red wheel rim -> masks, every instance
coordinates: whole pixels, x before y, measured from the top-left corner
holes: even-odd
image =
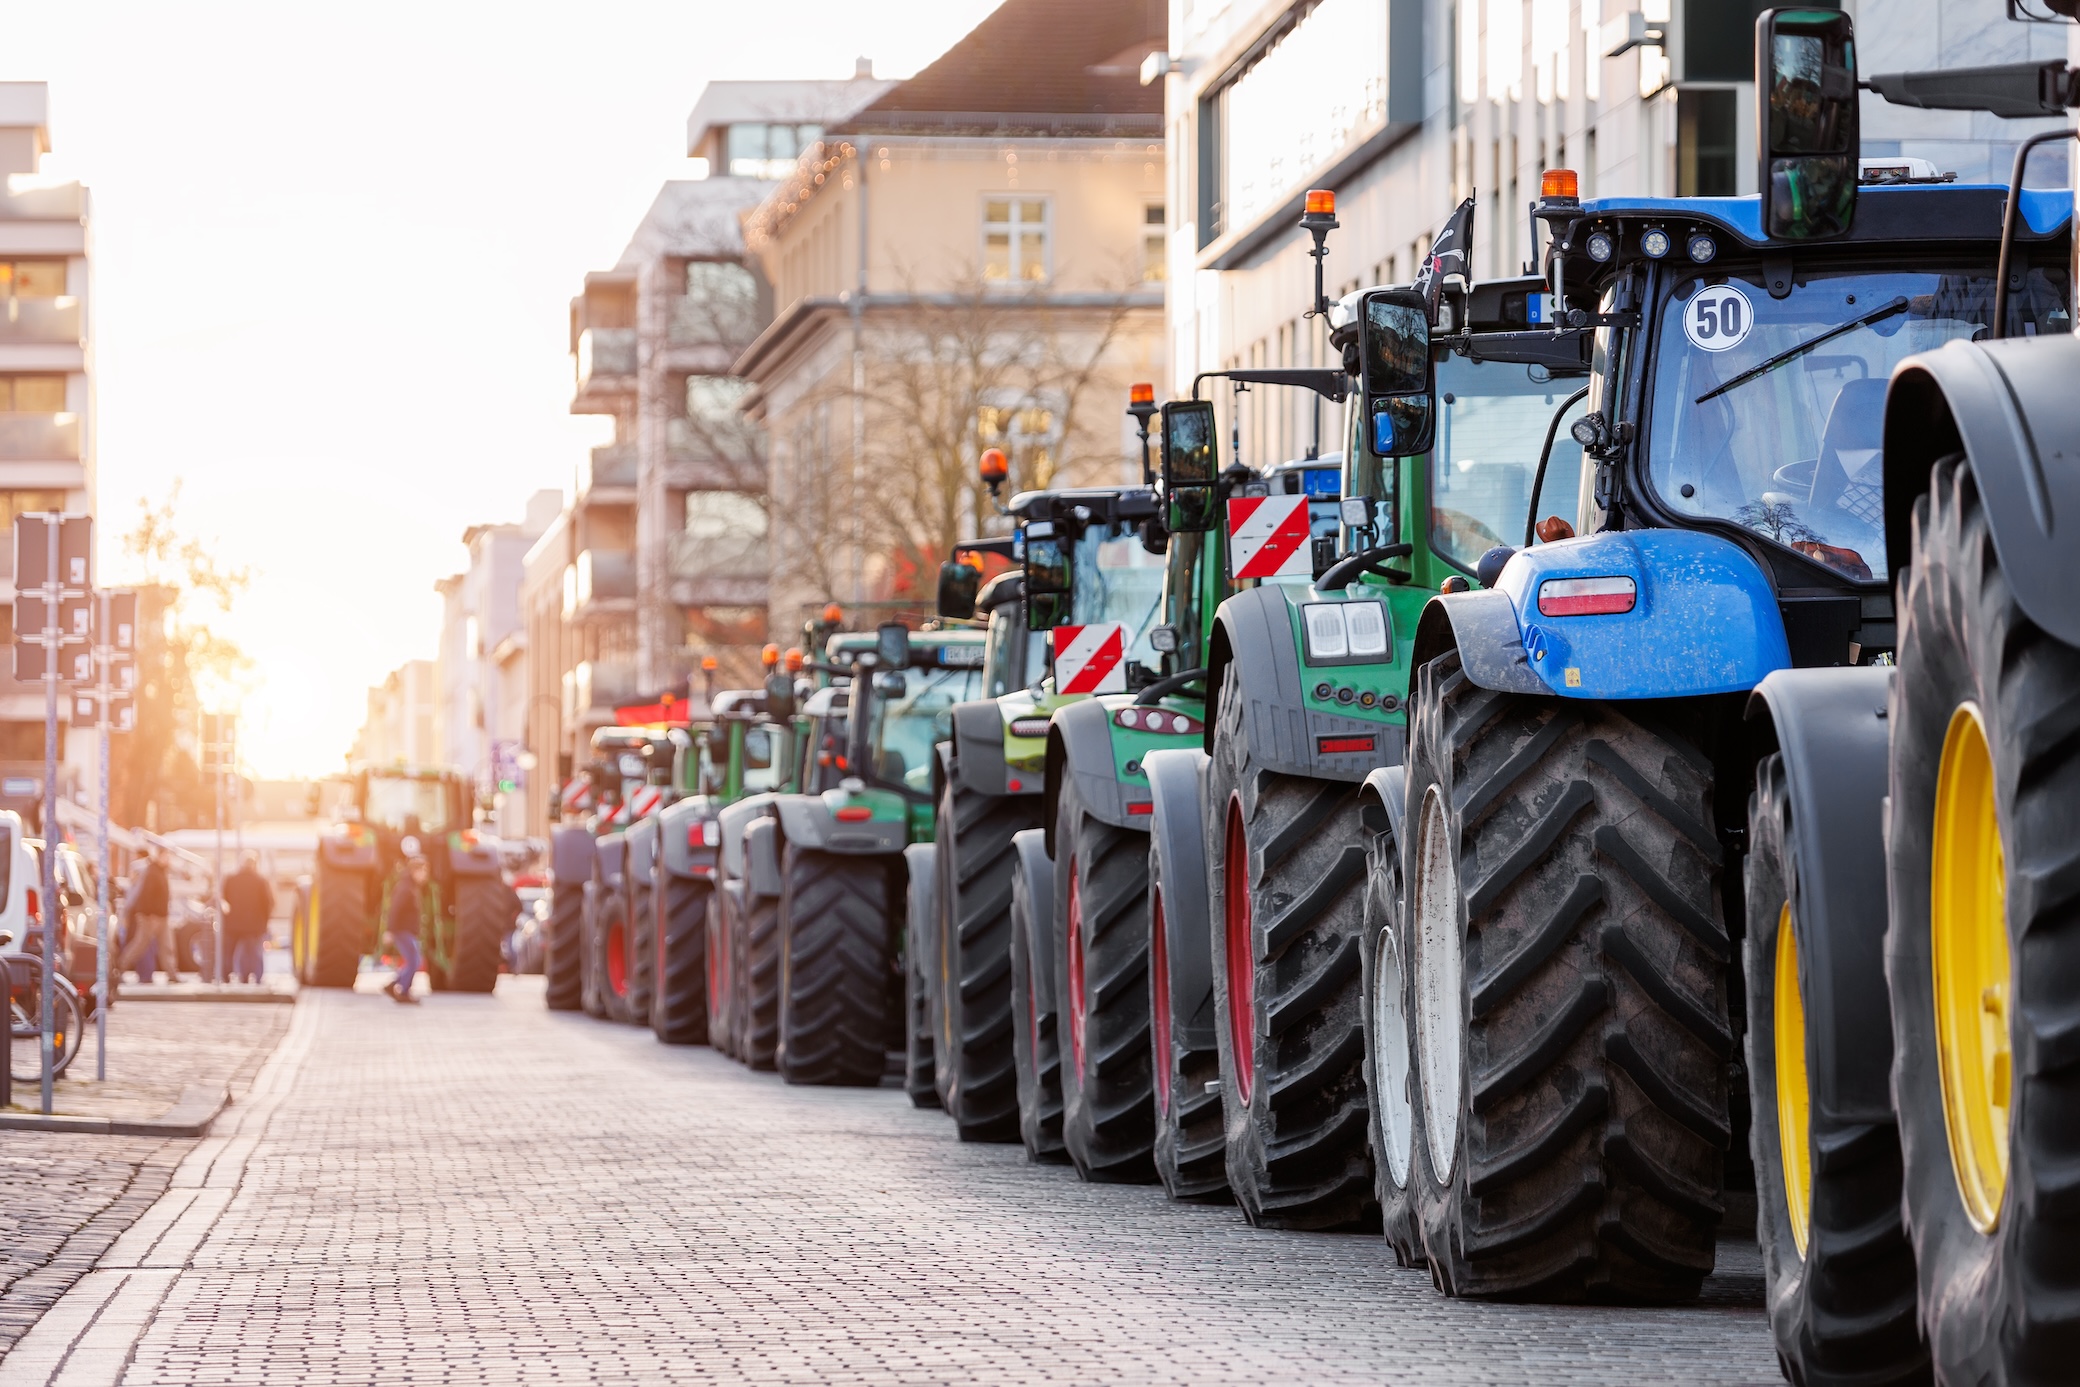
[[[1151,907],[1150,970],[1152,986],[1153,1043],[1155,1092],[1159,1116],[1168,1117],[1171,1101],[1171,1009],[1167,973],[1167,950],[1162,894],[1159,887],[1152,894]]]
[[[1085,992],[1083,926],[1077,865],[1073,857],[1069,863],[1069,891],[1067,909],[1067,964],[1070,1018],[1071,1061],[1078,1075],[1082,1075],[1085,1035]]]
[[[1244,1106],[1251,1102],[1254,1081],[1253,928],[1247,857],[1248,849],[1239,801],[1231,801],[1225,838],[1224,859],[1224,942],[1231,1051],[1238,1095]]]
[[[627,951],[624,925],[617,924],[610,927],[607,940],[607,976],[610,989],[616,997],[624,997],[627,992]]]

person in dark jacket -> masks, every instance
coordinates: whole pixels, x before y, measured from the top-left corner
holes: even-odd
[[[274,908],[274,893],[259,869],[257,853],[247,852],[237,871],[224,881],[223,913],[225,938],[231,949],[231,975],[236,982],[259,983],[264,970],[264,946]]]
[[[177,982],[179,960],[174,933],[170,926],[170,883],[163,861],[163,850],[154,847],[150,851],[124,905],[130,921],[130,936],[119,967],[126,969],[135,968],[148,948],[156,947],[158,969],[166,974],[169,982]],[[141,984],[150,982],[149,976],[140,972],[138,980]]]
[[[419,1000],[411,995],[411,988],[421,965],[419,941],[423,902],[429,878],[429,869],[425,858],[415,852],[407,858],[405,871],[392,889],[386,925],[401,960],[396,977],[383,989],[399,1003],[416,1004]]]

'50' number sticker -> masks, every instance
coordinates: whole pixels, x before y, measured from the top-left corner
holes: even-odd
[[[1753,324],[1752,305],[1743,293],[1731,283],[1701,288],[1691,299],[1684,312],[1683,325],[1687,338],[1694,347],[1710,352],[1724,351],[1739,345],[1749,333]]]

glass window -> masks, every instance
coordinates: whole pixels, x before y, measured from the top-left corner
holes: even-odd
[[[788,176],[799,154],[822,137],[822,127],[816,124],[741,122],[729,126],[726,141],[727,169],[732,176],[771,179]]]
[[[1483,553],[1500,544],[1521,545],[1531,502],[1530,489],[1546,434],[1556,409],[1583,383],[1580,377],[1557,377],[1543,368],[1496,362],[1474,362],[1453,352],[1437,368],[1439,416],[1435,446],[1430,458],[1430,536],[1433,549],[1460,568],[1472,571]],[[1583,452],[1564,427],[1557,434],[1538,502],[1541,517],[1560,508],[1570,514],[1578,486]]]
[[[739,418],[738,405],[749,388],[747,382],[740,378],[722,376],[690,375],[685,382],[687,415],[695,419],[719,423],[732,423]]]
[[[984,279],[993,283],[1040,283],[1049,279],[1049,202],[1040,198],[986,199],[984,207]]]
[[[61,512],[65,510],[66,493],[59,491],[0,490],[0,530],[11,535],[15,518],[22,514],[34,512]]]
[[[1683,89],[1677,92],[1678,141],[1677,154],[1678,193],[1683,196],[1733,196],[1737,191],[1737,117],[1736,94],[1732,89]]]
[[[702,342],[739,342],[756,334],[759,290],[755,277],[742,265],[725,261],[688,261],[684,270],[684,296],[674,305],[672,329],[676,340]]]
[[[1164,205],[1152,204],[1144,208],[1143,255],[1142,278],[1144,282],[1155,283],[1165,281],[1167,272],[1167,238]]]
[[[1883,527],[1881,446],[1885,387],[1892,368],[1906,356],[1977,334],[1990,322],[1994,284],[1990,266],[1959,271],[1933,267],[1801,272],[1786,298],[1772,299],[1756,272],[1693,274],[1677,281],[1661,309],[1649,446],[1649,478],[1662,503],[1678,514],[1740,524],[1856,580],[1876,581],[1887,577]],[[2036,267],[2010,300],[2011,336],[2070,331],[2065,269]]]
[[[0,413],[28,413],[51,414],[64,412],[66,407],[66,378],[61,375],[0,375]]]
[[[0,260],[0,297],[29,298],[56,298],[66,293],[66,263],[61,260]]]
[[[745,729],[743,746],[744,764],[744,784],[747,794],[777,789],[783,769],[782,758],[777,755],[778,739],[774,730],[767,727],[754,727]]]
[[[372,775],[368,779],[363,821],[375,825],[402,829],[410,816],[416,816],[421,834],[443,833],[449,826],[444,782],[439,779]]]
[[[910,669],[905,672],[905,690],[901,697],[874,699],[874,745],[876,778],[928,794],[935,746],[951,737],[951,708],[957,703],[982,698],[982,668],[972,666],[958,669]]]
[[[1160,659],[1147,634],[1160,618],[1166,565],[1165,557],[1149,553],[1132,527],[1091,525],[1077,541],[1073,553],[1072,625],[1121,621],[1128,630],[1128,659],[1152,670],[1160,668]]]

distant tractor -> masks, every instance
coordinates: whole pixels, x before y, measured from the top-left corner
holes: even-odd
[[[403,869],[409,838],[429,863],[430,873],[420,911],[426,973],[435,991],[490,992],[500,969],[501,943],[514,922],[513,894],[501,877],[496,844],[471,829],[471,788],[454,773],[387,768],[363,770],[353,778],[347,819],[321,838],[314,875],[299,888],[291,941],[295,976],[305,986],[352,988],[363,957],[376,953],[393,891],[410,887]]]

